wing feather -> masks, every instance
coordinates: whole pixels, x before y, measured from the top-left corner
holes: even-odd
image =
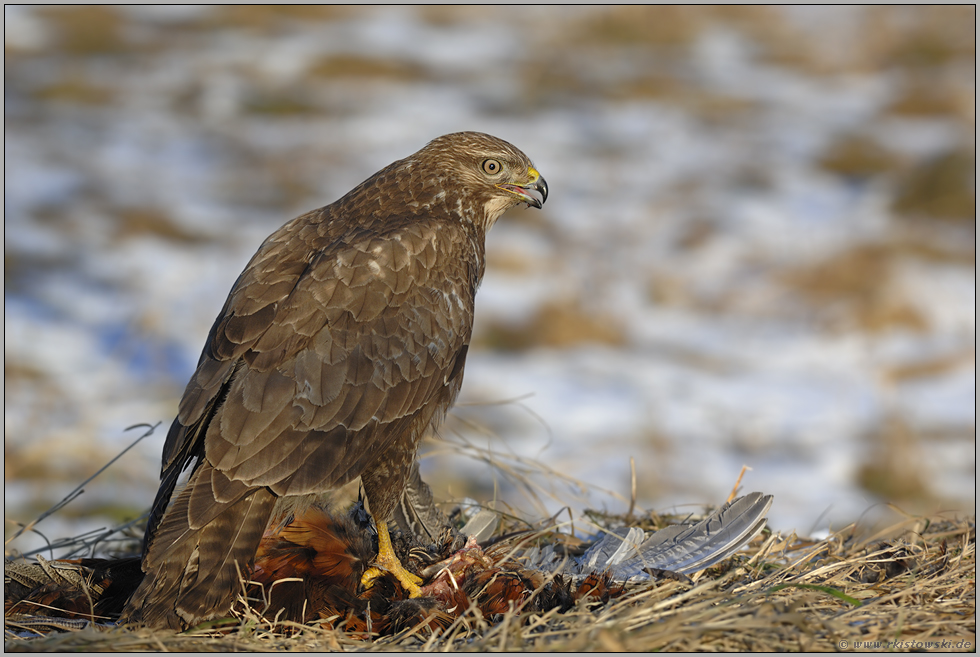
[[[468,272],[456,271],[470,260],[461,251],[468,243],[460,229],[413,220],[390,222],[386,235],[369,231],[341,238],[285,225],[261,247],[238,280],[214,326],[196,372],[182,400],[178,420],[182,428],[174,436],[165,468],[186,467],[190,457],[206,454],[216,471],[248,486],[271,486],[279,482],[291,495],[308,487],[333,488],[356,476],[399,436],[394,432],[377,430],[400,420],[411,420],[446,385],[441,406],[448,406],[459,387],[452,375],[456,354],[468,344],[472,318],[472,291],[467,291]],[[326,224],[324,217],[310,214],[293,221]]]

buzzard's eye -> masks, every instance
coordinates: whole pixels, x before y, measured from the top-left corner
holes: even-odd
[[[500,162],[494,159],[488,159],[483,161],[481,167],[484,173],[490,176],[495,176],[501,172],[502,166]]]

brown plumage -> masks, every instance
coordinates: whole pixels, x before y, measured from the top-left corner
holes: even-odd
[[[371,618],[370,631],[381,636],[421,624],[431,630],[447,627],[455,618],[474,613],[491,623],[507,612],[529,609],[542,612],[557,607],[564,613],[580,599],[605,602],[626,592],[622,585],[612,585],[610,573],[591,573],[576,586],[569,579],[524,567],[521,546],[546,534],[529,531],[495,541],[484,549],[471,538],[461,549],[454,549],[452,539],[428,548],[430,565],[423,569],[422,597],[409,599],[391,576],[384,577],[377,586],[362,591],[358,581],[371,549],[365,545],[364,532],[350,515],[337,515],[315,506],[266,534],[258,551],[249,594],[253,609],[265,610],[266,618],[307,623],[318,618],[323,625],[358,633],[368,631],[367,618]]]
[[[249,598],[253,607],[268,608],[270,617],[301,622],[338,615],[345,616],[348,608],[364,606],[356,602],[361,579],[375,553],[372,537],[365,526],[350,515],[334,515],[314,506],[291,518],[285,524],[273,526],[263,537],[255,557],[255,565],[250,578],[256,589],[250,592]],[[375,586],[369,591],[377,595],[384,588]]]
[[[605,602],[626,592],[624,587],[610,585],[610,573],[592,573],[576,587],[558,574],[552,582],[544,572],[525,569],[514,548],[535,534],[527,531],[483,549],[472,538],[460,549],[454,549],[452,540],[415,550],[425,552],[430,565],[423,569],[422,597],[409,599],[389,574],[375,586],[363,591],[359,579],[373,553],[364,530],[351,514],[339,515],[314,506],[266,533],[259,548],[248,594],[250,605],[271,620],[305,622],[319,620],[321,625],[356,633],[391,634],[420,624],[429,631],[447,627],[456,619],[472,612],[492,623],[507,612],[527,609],[546,611],[557,606],[564,612],[581,599]]]
[[[509,143],[481,133],[455,133],[434,140],[418,152],[381,170],[336,202],[288,222],[264,242],[236,282],[207,339],[199,364],[185,391],[164,446],[160,488],[151,511],[142,565],[146,576],[124,612],[123,621],[179,629],[227,614],[271,517],[360,476],[379,531],[379,567],[394,574],[413,595],[418,595],[418,581],[400,566],[389,544],[387,525],[399,504],[413,503],[405,482],[417,479],[416,450],[423,433],[440,422],[459,391],[473,320],[475,294],[484,272],[484,234],[506,210],[520,203],[542,207],[548,188],[527,157]],[[188,484],[170,503],[179,475],[190,467]],[[401,511],[413,523],[432,514]]]
[[[39,557],[35,563],[21,562],[4,562],[4,616],[20,615],[86,619],[92,621],[104,621],[118,616],[125,602],[142,579],[138,558],[101,559],[93,558],[47,561]]]
[[[271,528],[263,538],[258,550],[248,592],[248,600],[254,610],[261,611],[269,620],[308,622],[319,619],[321,624],[352,632],[367,632],[367,617],[371,617],[371,632],[387,635],[428,619],[443,629],[453,619],[442,609],[442,601],[430,596],[406,599],[408,594],[391,575],[380,578],[371,588],[363,590],[361,578],[374,554],[372,537],[358,517],[358,512],[341,515],[330,513],[318,506],[313,506],[282,524]],[[429,560],[441,558],[440,553],[426,555]]]

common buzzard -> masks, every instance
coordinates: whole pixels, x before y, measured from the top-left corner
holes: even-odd
[[[475,293],[485,271],[485,234],[505,211],[521,203],[540,208],[548,196],[548,186],[528,158],[510,143],[482,133],[464,132],[438,137],[416,153],[387,166],[334,203],[287,222],[261,245],[234,285],[211,330],[164,444],[161,480],[146,533],[143,560],[144,579],[124,611],[123,621],[179,629],[229,613],[241,573],[247,573],[270,517],[360,476],[378,530],[379,552],[375,568],[392,573],[415,596],[420,580],[403,568],[392,550],[387,525],[407,485],[417,480],[417,448],[424,433],[442,420],[459,391],[473,323]],[[188,483],[170,503],[179,475],[191,467]],[[380,571],[367,572],[366,583]]]

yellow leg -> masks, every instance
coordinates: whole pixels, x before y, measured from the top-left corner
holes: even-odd
[[[372,585],[373,580],[382,575],[385,571],[391,573],[409,593],[411,598],[421,597],[420,585],[423,580],[405,569],[395,554],[386,524],[380,521],[377,525],[378,533],[379,554],[372,567],[363,574],[361,581],[362,585],[368,588]]]

